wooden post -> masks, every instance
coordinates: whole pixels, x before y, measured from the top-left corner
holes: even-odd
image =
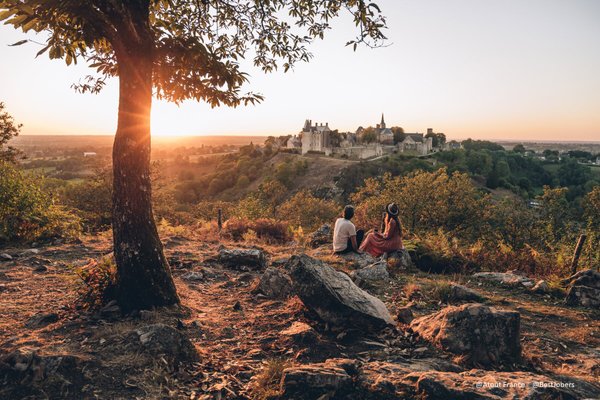
[[[573,257],[571,265],[571,274],[575,274],[577,270],[578,261],[584,244],[586,239],[586,235],[585,234],[581,234],[576,245],[575,251]]]
[[[218,229],[220,233],[222,229],[222,210],[220,207],[218,210],[217,220],[218,224]]]

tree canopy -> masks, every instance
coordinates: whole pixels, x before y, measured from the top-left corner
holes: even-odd
[[[49,32],[47,41],[37,56],[47,52],[51,59],[63,58],[68,65],[84,58],[98,74],[88,76],[74,87],[83,92],[97,92],[101,90],[107,78],[119,75],[118,60],[136,46],[145,50],[153,65],[154,96],[177,103],[189,99],[208,102],[212,107],[221,105],[234,106],[256,102],[264,99],[259,93],[241,91],[248,79],[248,74],[240,69],[240,60],[251,57],[253,64],[266,72],[271,72],[281,67],[286,71],[299,61],[307,61],[312,57],[307,47],[314,39],[321,38],[330,27],[331,20],[344,12],[350,13],[358,30],[357,36],[346,44],[355,47],[362,43],[371,46],[379,46],[384,40],[385,19],[377,5],[368,0],[315,0],[311,1],[291,0],[133,0],[129,1],[107,0],[80,1],[76,0],[0,0],[0,19],[24,31]],[[29,42],[23,39],[14,45],[19,45]]]

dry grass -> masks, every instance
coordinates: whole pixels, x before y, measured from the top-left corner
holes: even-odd
[[[287,360],[277,359],[269,359],[271,360],[266,360],[262,369],[252,380],[251,387],[251,398],[255,400],[264,400],[271,399],[281,394],[280,391],[280,383],[283,375],[283,371],[292,364]]]

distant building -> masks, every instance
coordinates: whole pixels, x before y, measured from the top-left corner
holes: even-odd
[[[405,135],[404,140],[398,144],[399,152],[415,152],[419,154],[424,155],[428,154],[432,151],[433,147],[433,141],[431,137],[424,137],[424,135],[420,133],[409,133]]]
[[[378,130],[378,142],[384,144],[393,145],[394,143],[394,136],[392,130],[389,128],[387,128],[384,119],[384,115],[382,112],[381,121],[379,125],[378,123],[376,127]]]
[[[302,147],[302,142],[301,138],[296,135],[293,136],[287,140],[286,147],[288,149],[294,150],[303,148]]]
[[[85,157],[93,157],[97,156],[97,153],[95,152],[84,152],[83,155]]]
[[[312,151],[317,152],[324,152],[329,154],[330,146],[330,138],[331,130],[329,127],[328,123],[322,124],[317,123],[313,126],[312,121],[307,119],[301,132],[302,154],[305,154]]]

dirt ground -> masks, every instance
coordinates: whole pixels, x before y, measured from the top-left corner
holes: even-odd
[[[323,361],[334,356],[366,360],[386,360],[394,357],[419,358],[430,356],[451,360],[453,356],[436,349],[421,341],[405,326],[399,325],[398,332],[387,331],[366,336],[350,331],[335,331],[316,319],[295,296],[285,301],[271,301],[253,290],[260,273],[228,270],[210,264],[208,260],[216,254],[219,243],[204,243],[192,237],[172,237],[165,240],[166,253],[171,265],[183,307],[118,318],[76,309],[77,289],[81,284],[73,268],[110,254],[111,248],[108,234],[83,239],[81,243],[39,247],[37,254],[22,255],[11,261],[0,262],[0,354],[6,354],[17,349],[30,349],[41,355],[71,356],[77,365],[84,365],[83,375],[52,386],[38,384],[36,379],[25,389],[3,392],[14,398],[85,398],[138,399],[183,398],[187,399],[268,398],[269,372],[275,380],[278,370],[287,365]],[[399,306],[412,302],[418,315],[425,315],[445,306],[426,290],[441,281],[461,282],[488,298],[487,304],[500,308],[521,312],[522,363],[507,368],[517,370],[560,374],[596,383],[600,382],[600,312],[564,306],[560,298],[530,293],[523,289],[506,288],[478,282],[467,276],[442,276],[417,273],[396,275],[390,284],[375,293],[386,303],[393,316]],[[199,360],[182,368],[173,367],[167,360],[156,359],[130,345],[130,333],[140,326],[158,322],[178,327],[189,337],[200,355]],[[306,322],[319,332],[319,339],[308,345],[293,342],[281,333],[296,321]],[[304,251],[298,247],[261,246],[274,260]],[[45,326],[31,328],[29,321],[34,315],[56,313],[59,317]],[[208,267],[214,272],[205,279],[196,281],[183,280],[181,275]],[[420,289],[419,295],[409,298],[405,290],[407,284]],[[0,253],[22,253],[24,249],[3,249]],[[244,244],[221,243],[228,247],[244,247]],[[77,385],[78,378],[86,384]]]

